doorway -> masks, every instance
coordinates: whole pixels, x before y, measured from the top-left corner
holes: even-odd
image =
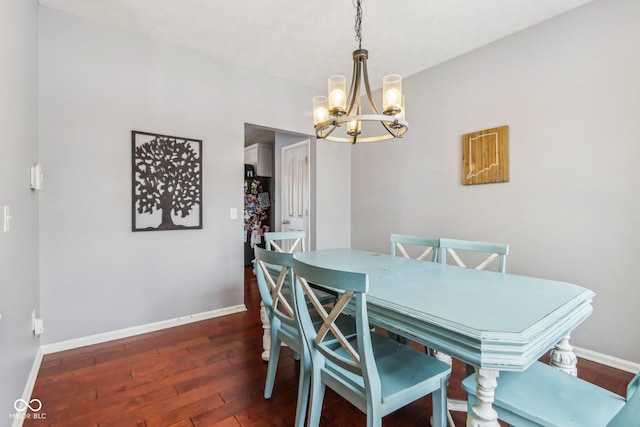
[[[313,153],[314,141],[310,136],[253,124],[245,123],[244,128],[244,147],[259,144],[272,148],[273,174],[270,178],[268,191],[271,198],[270,217],[267,221],[271,231],[283,231],[297,229],[303,229],[306,233],[307,239],[304,245],[309,249],[314,248],[315,242],[313,216],[315,201],[313,178],[315,161]],[[292,166],[295,177],[302,178],[295,182],[291,182],[295,189],[295,196],[293,200],[297,205],[291,206],[296,216],[292,224],[292,218],[288,216],[289,208],[285,208],[282,203],[285,195],[294,195],[283,190],[283,153],[295,146],[299,150],[304,150],[301,145],[306,145],[306,157],[298,151],[295,162],[298,166]],[[297,197],[301,190],[304,194],[304,198]],[[302,225],[299,218],[298,214],[302,215]],[[289,220],[288,224],[282,223]]]

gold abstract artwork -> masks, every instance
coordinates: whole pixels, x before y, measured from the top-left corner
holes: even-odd
[[[466,185],[492,183],[509,182],[508,145],[508,126],[503,126],[470,133],[462,136],[462,184]]]

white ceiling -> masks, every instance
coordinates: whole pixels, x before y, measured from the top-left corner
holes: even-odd
[[[351,0],[63,0],[39,0],[40,4],[164,41],[218,58],[223,61],[267,73],[317,89],[319,95],[326,91],[326,78],[333,74],[342,74],[350,78],[352,67],[351,52],[357,48],[354,30],[355,9]],[[369,72],[372,89],[380,88],[382,76],[393,73],[407,77],[508,35],[592,1],[586,0],[363,0],[362,47],[369,50]]]

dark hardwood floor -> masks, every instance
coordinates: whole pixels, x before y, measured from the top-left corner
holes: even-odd
[[[194,427],[209,426],[224,427],[291,426],[294,418],[297,387],[298,365],[288,347],[282,350],[273,397],[267,401],[262,396],[267,364],[260,359],[262,348],[262,330],[259,318],[259,296],[256,283],[250,269],[245,270],[245,301],[249,311],[137,336],[47,355],[43,359],[32,396],[42,402],[38,420],[29,412],[23,426],[105,427],[110,426],[155,426]],[[325,427],[365,425],[365,415],[327,389],[321,423]],[[580,376],[623,396],[632,374],[609,368],[584,360],[579,360]],[[424,398],[384,418],[384,426],[428,426],[431,409],[430,398]],[[456,362],[448,395],[459,398],[465,397],[457,385],[464,376],[464,365]],[[453,413],[457,425],[464,426],[465,414]]]

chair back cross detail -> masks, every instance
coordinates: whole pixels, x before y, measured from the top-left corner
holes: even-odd
[[[440,238],[440,262],[447,265],[447,254],[449,254],[457,266],[465,268],[473,268],[477,270],[483,270],[495,260],[498,260],[497,271],[503,273],[506,271],[506,257],[510,248],[508,244],[445,238]],[[462,251],[480,253],[485,253],[489,255],[475,267],[468,267],[462,259],[457,251]]]
[[[264,236],[266,247],[266,249],[278,252],[294,253],[295,252],[303,252],[306,250],[305,245],[305,231],[288,231],[286,232],[267,232]]]
[[[357,352],[347,339],[335,322],[354,295],[354,292],[348,291],[342,294],[328,314],[324,305],[320,302],[313,289],[306,279],[298,276],[297,278],[300,282],[302,289],[322,320],[322,324],[317,331],[315,339],[315,344],[321,344],[330,331],[354,362],[354,366],[360,367],[360,358]]]
[[[390,238],[391,246],[390,254],[395,257],[397,251],[405,258],[411,258],[405,245],[407,246],[425,248],[415,259],[420,260],[433,261],[437,261],[438,257],[439,241],[440,239],[408,235],[396,234],[391,234]]]
[[[260,259],[258,263],[259,268],[262,270],[263,276],[267,284],[271,291],[271,309],[275,312],[280,312],[279,318],[284,316],[295,319],[294,311],[292,306],[282,292],[284,284],[289,272],[289,267],[283,265],[275,282],[272,276],[272,272],[269,269],[264,261]]]

